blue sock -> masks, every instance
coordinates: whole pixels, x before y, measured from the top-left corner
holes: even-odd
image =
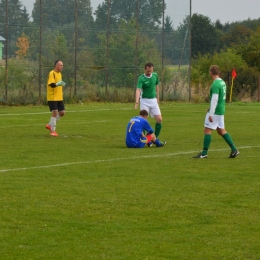
[[[162,145],[159,139],[156,139],[153,143],[157,146],[162,146]]]

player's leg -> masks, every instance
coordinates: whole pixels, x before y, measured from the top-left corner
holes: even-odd
[[[204,135],[203,148],[202,155],[205,156],[205,155],[207,156],[208,151],[212,138],[212,130],[216,130],[219,123],[220,117],[217,115],[213,115],[213,122],[210,122],[209,119],[209,113],[207,113],[205,118],[204,127]]]
[[[165,145],[166,143],[165,141],[161,142],[160,141],[158,138],[157,139],[154,133],[151,134],[147,134],[146,137],[147,142],[146,140],[147,145],[151,143],[151,142],[157,146],[157,147],[161,147]]]
[[[203,147],[202,154],[203,156],[207,156],[208,151],[212,138],[212,129],[205,127],[204,130],[204,134]]]
[[[162,126],[162,117],[161,112],[159,106],[157,102],[157,99],[152,99],[151,101],[151,105],[150,112],[151,116],[155,118],[156,121],[155,126],[155,136],[158,137],[160,133]]]
[[[140,112],[141,110],[145,110],[149,113],[147,114],[150,114],[150,108],[149,99],[141,98],[140,101]]]
[[[63,117],[65,114],[65,108],[64,103],[63,101],[59,101],[57,102],[58,112],[56,117],[56,121],[59,121],[61,117]]]
[[[56,117],[58,113],[58,110],[52,110],[52,114],[50,122],[51,128],[51,135],[56,136],[57,136],[56,129]]]
[[[46,124],[46,129],[50,130],[51,131],[52,131],[52,127],[51,127],[53,120],[54,122],[53,117],[55,117],[55,114],[58,112],[57,103],[56,101],[48,101],[49,108],[51,113],[51,116],[50,120],[48,124]],[[52,111],[56,111],[56,113],[54,112]]]
[[[51,117],[50,120],[48,124],[46,124],[46,127],[45,125],[46,129],[49,129],[47,130],[51,131]],[[52,105],[52,101],[48,101],[48,105],[51,112],[52,112],[52,108],[53,106]]]
[[[158,137],[160,133],[162,126],[162,118],[161,114],[157,115],[154,116],[156,121],[155,126],[155,133],[156,137]]]
[[[143,148],[146,144],[147,140],[145,136],[144,137],[143,133],[139,140],[137,143],[135,139],[135,141],[131,141],[133,140],[127,135],[126,140],[126,146],[129,148]]]
[[[48,101],[49,107],[51,112],[51,116],[50,121],[46,126],[46,128],[50,130],[51,133],[49,133],[53,136],[58,136],[58,134],[56,132],[56,117],[58,113],[58,111],[57,102],[55,101]]]
[[[229,133],[226,132],[224,124],[224,116],[221,116],[221,120],[219,122],[219,126],[218,124],[217,130],[218,134],[223,137],[223,138],[230,147],[231,149],[231,153],[229,157],[230,158],[235,158],[238,154],[239,156],[239,152],[233,142],[232,138]]]
[[[147,114],[150,114],[150,108],[149,99],[145,99],[141,98],[140,101],[140,112],[141,110],[145,110],[149,113]],[[146,132],[147,131],[143,130],[143,131],[144,136]]]
[[[204,132],[203,147],[202,152],[201,152],[197,155],[192,158],[207,158],[208,150],[211,142],[212,136],[212,130],[216,129],[218,124],[217,119],[214,114],[213,117],[213,122],[210,122],[209,119],[209,113],[207,113],[205,118],[204,125]]]
[[[133,148],[144,148],[146,144],[146,140],[147,141],[145,137],[141,137],[140,142],[134,145]]]

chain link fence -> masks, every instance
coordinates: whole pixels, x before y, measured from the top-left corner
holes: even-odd
[[[64,90],[64,97],[66,102],[78,102],[82,100],[95,101],[133,102],[138,77],[142,74],[145,62],[152,62],[160,78],[161,100],[190,100],[190,30],[191,0],[104,0],[94,9],[90,0],[34,0],[31,16],[21,1],[7,0],[0,0],[0,8],[1,14],[0,23],[0,41],[2,45],[2,57],[0,57],[0,86],[1,102],[11,104],[42,104],[46,102],[46,84],[49,71],[53,69],[53,64],[56,59],[62,60],[64,64],[63,79],[67,84]]]

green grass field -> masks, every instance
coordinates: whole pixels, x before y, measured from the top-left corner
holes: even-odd
[[[45,127],[51,115],[47,107],[0,107],[1,154],[0,177],[0,259],[56,259],[122,259],[137,260],[196,259],[260,259],[260,175],[260,129],[259,116],[260,104],[249,104],[235,103],[227,106],[225,121],[227,130],[231,135],[241,155],[234,159],[227,159],[231,151],[222,138],[214,131],[208,159],[192,159],[202,148],[204,115],[208,104],[191,104],[165,103],[161,104],[163,123],[160,139],[168,141],[166,146],[161,148],[127,149],[124,142],[126,125],[129,119],[138,113],[131,104],[91,103],[80,105],[66,105],[67,114],[57,124],[58,137],[51,137]],[[149,122],[154,126],[154,121],[150,117]]]

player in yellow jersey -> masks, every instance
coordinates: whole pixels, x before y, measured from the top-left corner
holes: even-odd
[[[51,114],[50,122],[46,125],[46,129],[50,130],[50,135],[53,136],[59,136],[56,132],[56,123],[65,113],[65,108],[63,100],[63,87],[65,86],[65,82],[62,81],[62,76],[61,72],[63,68],[63,64],[61,60],[56,60],[54,64],[54,69],[51,71],[49,73],[47,85],[47,99]]]

